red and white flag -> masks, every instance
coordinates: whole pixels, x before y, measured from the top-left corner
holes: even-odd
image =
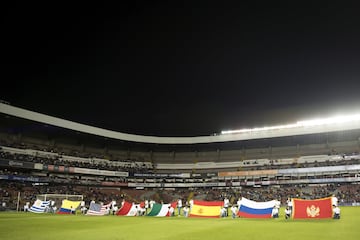
[[[329,197],[328,198],[324,198],[311,200],[297,199],[296,198],[292,199],[293,203],[292,217],[295,219],[305,219],[303,218],[311,219],[328,218],[332,218],[333,213],[332,208],[332,199],[333,198]]]

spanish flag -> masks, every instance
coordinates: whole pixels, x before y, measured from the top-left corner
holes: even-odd
[[[326,197],[328,198],[324,198],[312,200],[296,199],[292,199],[293,203],[292,217],[295,219],[305,219],[305,218],[309,219],[330,218],[332,217],[332,198],[330,197]]]
[[[189,217],[196,217],[215,218],[219,218],[220,216],[220,211],[223,205],[223,202],[221,201],[206,201],[194,200],[194,203],[191,209]]]

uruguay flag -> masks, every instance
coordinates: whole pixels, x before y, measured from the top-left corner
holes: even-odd
[[[34,203],[30,208],[29,211],[35,213],[44,213],[46,208],[50,206],[50,201],[44,201],[37,199]]]
[[[274,208],[276,201],[276,200],[269,201],[265,202],[256,202],[242,197],[239,208],[238,214],[240,217],[251,218],[271,218],[272,209]]]

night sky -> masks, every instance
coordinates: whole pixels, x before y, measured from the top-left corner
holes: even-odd
[[[101,3],[78,5],[60,2],[45,5],[32,2],[26,4],[8,3],[2,6],[1,43],[2,74],[0,98],[15,106],[90,125],[128,133],[161,136],[188,136],[209,135],[223,130],[292,123],[297,120],[330,116],[334,114],[360,112],[360,8],[356,5],[335,4],[300,1],[285,5],[252,1],[245,3],[239,0],[235,5],[225,1],[174,1],[170,4],[158,1],[122,1],[114,6]]]

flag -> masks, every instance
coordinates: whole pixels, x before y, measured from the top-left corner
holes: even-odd
[[[64,199],[62,202],[61,208],[59,209],[58,214],[71,214],[71,209],[74,208],[72,209],[77,209],[79,206],[81,202],[79,201],[72,201]]]
[[[175,209],[177,206],[177,201],[170,203],[170,207],[172,207],[175,211]],[[169,217],[170,216],[170,212],[168,212],[166,216]]]
[[[50,201],[44,201],[37,199],[34,203],[30,208],[29,211],[35,213],[44,213],[46,208],[46,207],[50,206]]]
[[[296,199],[292,199],[293,203],[292,217],[296,219],[297,218],[306,218],[310,219],[327,218],[332,218],[332,199],[333,198],[329,197],[328,198],[324,198],[312,200]]]
[[[120,209],[117,213],[116,215],[123,216],[136,216],[138,213],[139,207],[140,209],[140,204],[136,204],[124,201]]]
[[[151,216],[162,217],[168,216],[170,206],[172,205],[170,204],[164,204],[154,203],[150,211],[147,215],[147,216]]]
[[[122,204],[121,208],[119,210],[116,215],[120,215],[125,216],[130,210],[132,206],[132,203],[124,201]]]
[[[240,201],[240,204],[238,214],[240,217],[251,218],[271,218],[272,209],[273,209],[276,203],[276,200],[273,200],[265,202],[258,202],[247,199],[243,197]]]
[[[93,215],[102,216],[108,213],[109,213],[109,209],[111,205],[111,201],[110,203],[105,205],[92,202],[91,201],[89,208],[89,209],[86,214],[87,215]]]
[[[196,217],[215,218],[219,218],[220,216],[220,211],[223,205],[223,201],[206,201],[194,200],[194,203],[191,209],[189,217]]]

